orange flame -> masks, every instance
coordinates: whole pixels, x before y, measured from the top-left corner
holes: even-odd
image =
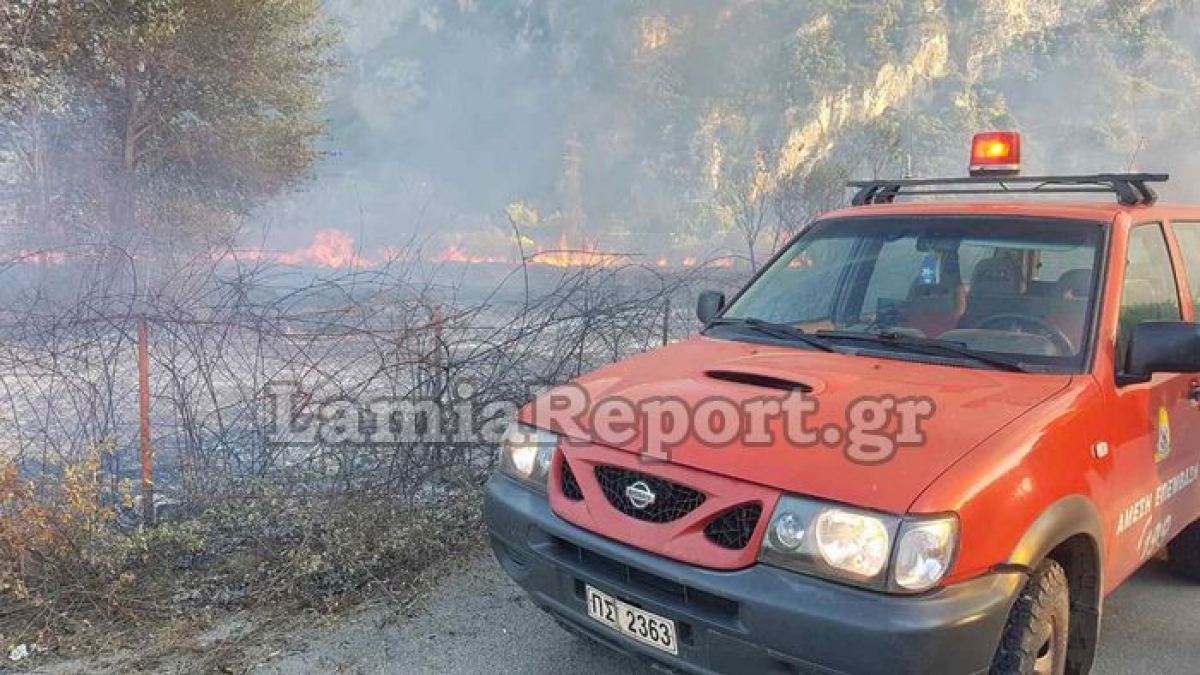
[[[324,229],[315,233],[313,243],[306,247],[289,251],[271,251],[259,249],[235,252],[221,257],[232,257],[252,261],[268,261],[286,265],[326,267],[331,269],[362,268],[369,268],[377,266],[377,262],[356,253],[354,239],[340,230],[332,229]]]
[[[530,257],[530,261],[537,264],[559,267],[608,267],[618,264],[627,259],[626,254],[600,251],[595,244],[585,244],[580,247],[575,247],[569,244],[564,236],[560,236],[556,249],[548,250],[540,249]]]
[[[59,266],[64,264],[74,256],[65,251],[59,250],[50,250],[34,251],[20,250],[3,261],[7,263],[26,264],[42,266]]]
[[[313,243],[309,247],[280,256],[280,262],[287,264],[307,264],[337,269],[358,266],[368,266],[372,264],[360,258],[354,249],[354,240],[342,231],[330,229],[319,230],[315,235]]]
[[[322,267],[332,269],[375,268],[396,260],[413,260],[411,253],[386,246],[380,248],[377,256],[358,253],[353,237],[337,229],[323,229],[316,233],[311,244],[302,248],[286,251],[271,251],[260,249],[236,251],[220,256],[255,261],[268,261],[286,265]],[[554,248],[539,247],[525,258],[529,264],[563,268],[586,267],[614,267],[629,261],[630,254],[602,250],[593,242],[574,245],[561,235]],[[515,255],[510,256],[474,251],[461,241],[456,241],[445,249],[426,259],[430,262],[442,264],[515,264],[519,262]],[[663,269],[679,266],[691,268],[701,265],[699,258],[693,254],[673,261],[667,254],[655,258],[654,266]],[[720,268],[735,267],[735,258],[727,256],[713,259],[703,265]]]
[[[438,254],[433,258],[433,262],[440,263],[488,264],[501,263],[505,263],[509,260],[504,257],[474,255],[467,252],[458,244],[455,244],[444,251]]]

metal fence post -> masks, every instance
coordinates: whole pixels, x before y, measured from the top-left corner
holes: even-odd
[[[138,323],[138,361],[140,436],[141,482],[143,521],[145,526],[153,526],[155,518],[154,493],[154,457],[151,443],[148,327],[146,319],[142,316]]]
[[[665,346],[669,344],[670,340],[671,306],[671,299],[669,295],[665,301],[662,322],[662,345]]]

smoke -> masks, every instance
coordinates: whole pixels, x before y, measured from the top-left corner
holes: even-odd
[[[344,228],[367,249],[428,238],[440,245],[452,234],[477,233],[494,237],[496,229],[509,227],[502,219],[507,203],[524,199],[550,199],[555,192],[562,162],[565,91],[549,49],[524,43],[510,26],[466,3],[377,0],[334,0],[329,6],[344,31],[343,71],[330,90],[332,132],[326,143],[327,157],[316,170],[316,181],[308,191],[275,205],[263,215],[279,245],[302,245],[316,229]],[[455,13],[454,23],[442,14]]]
[[[416,241],[440,260],[513,259],[517,243],[505,210],[518,201],[540,216],[518,228],[530,250],[567,245],[643,254],[650,263],[665,255],[705,257],[744,250],[720,202],[722,190],[753,166],[768,170],[781,182],[829,161],[856,175],[897,175],[910,163],[920,175],[963,174],[970,134],[984,128],[1017,128],[1026,136],[1027,173],[1165,170],[1177,177],[1164,191],[1168,198],[1195,201],[1185,188],[1200,177],[1194,122],[1200,112],[1200,14],[1191,0],[1114,3],[1103,0],[890,0],[884,3],[786,3],[763,0],[706,0],[699,2],[584,3],[549,0],[329,0],[344,37],[343,71],[329,89],[331,129],[312,187],[264,210],[258,222],[268,230],[271,248],[305,251],[318,231],[340,231],[355,242],[354,255],[377,260],[384,249]]]

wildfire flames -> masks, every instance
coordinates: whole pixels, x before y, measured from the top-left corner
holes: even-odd
[[[231,251],[217,256],[216,260],[238,260],[246,262],[269,262],[292,266],[316,267],[330,269],[371,269],[399,260],[414,260],[413,253],[384,247],[374,254],[363,253],[350,235],[338,229],[323,229],[315,233],[312,243],[300,248],[289,250],[252,249]],[[561,236],[553,248],[539,247],[533,251],[525,251],[525,263],[559,268],[590,267],[611,267],[636,261],[636,255],[601,250],[595,243],[573,245]],[[475,252],[461,242],[456,242],[425,260],[439,264],[499,265],[519,265],[522,259],[516,250],[510,256]],[[653,265],[661,269],[680,267],[689,268],[700,266],[730,268],[736,264],[732,256],[701,261],[695,254],[676,257],[663,255],[653,260]],[[7,259],[9,263],[49,266],[61,265],[78,256],[64,251],[50,250],[46,251],[19,251]]]
[[[623,254],[601,251],[593,244],[589,244],[579,247],[572,247],[564,237],[559,238],[556,248],[549,250],[538,250],[528,259],[533,263],[558,267],[605,267],[615,265],[628,260],[629,256]]]
[[[340,230],[326,229],[316,233],[313,243],[306,247],[289,251],[250,250],[237,252],[236,257],[243,260],[263,260],[282,264],[321,267],[332,269],[373,268],[399,257],[394,250],[385,249],[383,255],[376,257],[359,252],[352,237]],[[593,245],[574,247],[561,237],[555,248],[540,248],[526,255],[527,263],[556,267],[612,266],[628,259],[628,255],[601,251]],[[517,264],[521,260],[516,253],[510,256],[474,252],[459,241],[428,258],[429,262],[444,264]]]
[[[294,266],[310,266],[334,269],[361,268],[377,267],[378,262],[359,253],[356,249],[353,238],[340,230],[332,229],[322,229],[315,234],[313,242],[309,246],[288,251],[274,251],[263,249],[239,250],[219,257],[223,259],[235,259],[245,261],[262,261]]]
[[[277,258],[278,262],[289,265],[303,265],[322,266],[336,269],[365,266],[372,263],[364,259],[356,252],[353,239],[339,230],[326,229],[316,232],[312,245],[295,251],[280,254]]]
[[[532,264],[560,267],[610,266],[628,259],[628,255],[601,251],[593,245],[577,247],[572,246],[561,236],[554,249],[540,248],[526,255],[526,261]],[[455,243],[431,258],[431,262],[442,263],[481,264],[516,264],[519,260],[518,255],[508,256],[480,254],[469,251],[462,243]]]
[[[64,264],[72,257],[66,252],[53,250],[45,251],[32,251],[20,250],[3,260],[5,264],[13,263],[24,264],[29,264],[41,266],[56,266]]]
[[[499,256],[493,256],[475,255],[468,252],[459,245],[455,244],[433,257],[432,261],[438,263],[488,264],[501,264],[509,262],[507,258]]]

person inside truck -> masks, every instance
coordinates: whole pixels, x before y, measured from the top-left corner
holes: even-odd
[[[762,299],[761,315],[817,333],[830,330],[897,333],[957,342],[984,351],[1044,357],[1079,357],[1095,278],[1096,233],[1087,227],[1053,228],[1037,222],[1006,226],[1004,233],[990,237],[973,230],[968,237],[963,222],[929,220],[921,222],[889,223],[846,223],[814,236],[803,250],[784,253],[806,261],[803,265],[782,265],[767,273],[792,275],[791,283],[778,286],[789,290],[790,298]]]

